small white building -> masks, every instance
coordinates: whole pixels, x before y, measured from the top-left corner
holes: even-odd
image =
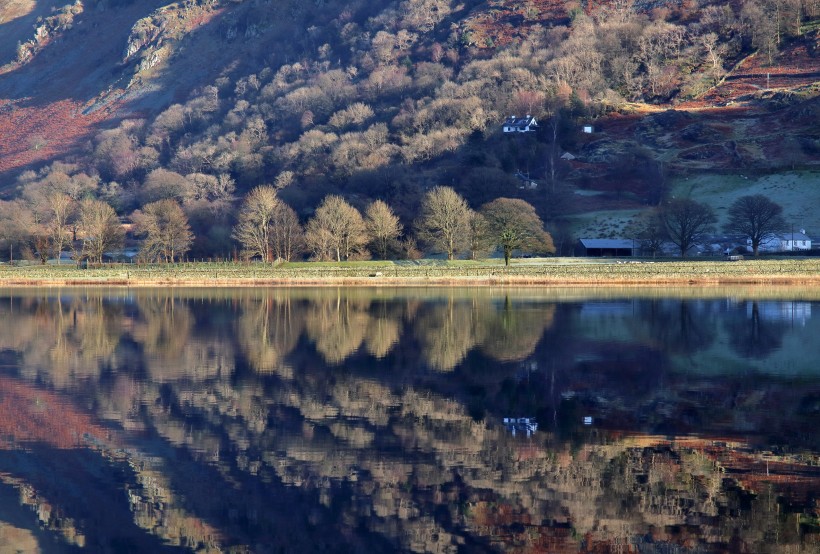
[[[517,133],[536,132],[538,125],[534,117],[527,115],[524,117],[509,116],[503,124],[503,133]]]
[[[810,250],[812,247],[812,239],[806,235],[805,229],[801,229],[799,232],[785,233],[775,235],[766,240],[762,241],[759,247],[759,252],[784,252]],[[751,239],[747,239],[747,248],[752,249]]]

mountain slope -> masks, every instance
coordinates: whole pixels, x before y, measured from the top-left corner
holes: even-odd
[[[766,17],[764,0],[741,0],[728,6],[717,2],[696,7],[678,3],[576,5],[548,0],[450,2],[446,0],[315,2],[248,0],[91,0],[80,2],[19,0],[0,6],[0,183],[9,198],[52,173],[51,162],[70,161],[72,177],[86,176],[95,183],[91,192],[116,206],[123,217],[156,197],[158,169],[184,184],[170,192],[191,215],[219,212],[221,225],[229,226],[233,200],[262,182],[277,183],[282,197],[306,218],[326,193],[340,193],[361,207],[371,198],[387,198],[407,224],[414,219],[420,196],[433,184],[450,183],[475,207],[498,196],[518,196],[532,203],[552,225],[572,213],[629,205],[636,207],[658,204],[670,188],[656,183],[696,172],[754,172],[816,167],[820,145],[816,121],[820,63],[817,26],[820,14],[801,12],[797,29],[784,19],[775,49],[760,42]],[[533,113],[543,125],[533,136],[504,137],[499,125],[509,114]],[[539,188],[520,189],[516,174],[526,174]],[[228,242],[210,241],[202,251],[228,248]],[[596,134],[580,133],[581,123],[595,122]],[[602,193],[578,198],[579,189]],[[566,151],[576,157],[571,163],[559,157]]]

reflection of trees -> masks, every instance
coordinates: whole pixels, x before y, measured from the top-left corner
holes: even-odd
[[[19,351],[24,374],[35,375],[59,386],[64,386],[78,378],[92,378],[98,375],[101,365],[109,362],[119,342],[123,316],[121,307],[106,301],[100,296],[86,299],[32,298],[21,300],[9,300],[0,307],[0,339],[2,346]]]
[[[737,526],[764,525],[780,530],[797,519],[769,510],[726,479],[722,467],[694,448],[630,439],[606,440],[579,445],[576,452],[540,433],[528,442],[512,438],[502,427],[474,421],[460,403],[435,393],[409,387],[398,390],[347,372],[323,379],[321,369],[315,375],[299,374],[280,382],[274,394],[265,396],[253,386],[222,386],[225,395],[211,400],[195,393],[186,402],[209,422],[205,426],[178,409],[152,411],[153,424],[159,429],[188,428],[188,435],[199,438],[182,444],[196,453],[202,444],[220,444],[219,452],[231,454],[215,463],[236,492],[219,500],[238,512],[236,519],[247,522],[242,533],[262,533],[262,521],[278,521],[278,508],[245,499],[245,492],[259,486],[262,498],[271,482],[283,482],[319,499],[316,505],[296,503],[287,505],[289,515],[308,518],[317,528],[358,529],[359,540],[374,545],[386,540],[393,550],[430,551],[455,545],[465,536],[504,551],[513,543],[532,548],[548,539],[553,550],[580,551],[582,540],[605,552],[615,545],[643,543],[651,526],[658,528],[651,540],[671,548],[682,538],[674,531],[693,519],[704,523],[698,538],[717,549],[729,540],[732,530],[718,514],[733,512]],[[263,428],[251,424],[258,412],[272,413],[283,405],[290,410],[278,426]],[[205,520],[217,501],[197,498],[198,515]],[[191,469],[166,467],[161,477],[173,488],[174,478]],[[316,533],[298,526],[287,530],[295,542],[312,540],[305,533]],[[227,400],[236,408],[230,414],[219,407]],[[766,544],[762,534],[757,545]],[[226,484],[215,482],[218,491]],[[597,522],[608,521],[606,529]]]
[[[488,355],[500,361],[513,361],[522,360],[532,355],[545,330],[549,329],[553,323],[556,309],[555,304],[518,305],[514,303],[507,296],[502,309],[492,306],[487,310],[482,310],[479,316],[482,321],[484,330],[481,334],[484,338],[481,344],[481,349]]]
[[[304,329],[303,311],[295,308],[288,294],[280,296],[270,296],[260,299],[249,299],[242,304],[242,312],[236,325],[239,342],[250,364],[258,373],[273,373],[282,365],[283,357],[294,349]]]
[[[729,345],[742,357],[761,359],[780,349],[785,335],[788,329],[787,325],[781,322],[767,320],[761,313],[760,306],[757,301],[751,301],[748,314],[743,312],[744,308],[750,304],[741,305],[741,309],[735,312],[732,318],[726,320],[729,334]]]
[[[648,331],[651,335],[667,353],[689,355],[697,351],[706,349],[713,343],[716,331],[716,320],[706,308],[707,304],[684,300],[655,300],[638,304],[645,311],[643,315],[648,325]]]
[[[379,317],[373,317],[370,322],[366,331],[366,339],[365,344],[368,352],[377,358],[384,358],[398,341],[401,329],[400,322],[394,319]]]
[[[466,301],[449,299],[445,302],[436,303],[423,306],[414,324],[416,335],[421,344],[422,353],[431,367],[439,371],[449,371],[462,361],[469,351],[480,339],[476,335],[475,318],[473,303]]]
[[[131,336],[142,348],[145,368],[153,379],[161,381],[181,379],[193,377],[205,378],[233,368],[234,362],[230,342],[227,337],[208,337],[204,340],[192,335],[195,320],[190,308],[184,303],[172,297],[149,297],[138,299],[139,318],[134,322]]]
[[[347,297],[340,291],[335,298],[323,298],[311,303],[305,316],[305,327],[307,336],[315,343],[317,351],[322,355],[327,362],[337,364],[343,361],[360,347],[364,340],[369,322],[369,316],[367,312],[369,301]]]

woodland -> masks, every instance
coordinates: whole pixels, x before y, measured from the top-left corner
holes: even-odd
[[[0,258],[48,261],[64,255],[102,261],[103,254],[130,248],[140,259],[168,261],[185,258],[330,259],[411,258],[437,253],[452,258],[499,252],[564,253],[574,239],[566,217],[587,208],[577,191],[613,182],[617,197],[653,212],[669,200],[669,179],[676,170],[638,139],[609,150],[584,143],[581,125],[628,113],[631,106],[678,108],[709,102],[708,92],[728,78],[735,66],[751,56],[776,76],[795,48],[810,58],[818,55],[819,0],[655,1],[564,2],[532,0],[501,2],[414,0],[387,2],[188,0],[168,4],[139,0],[78,0],[37,19],[34,38],[21,42],[1,73],[5,112],[23,111],[27,67],[61,62],[52,49],[120,13],[150,12],[131,25],[111,77],[74,76],[79,97],[86,101],[83,115],[99,118],[88,134],[59,148],[48,134],[25,136],[27,153],[38,160],[6,169],[0,208]],[[432,222],[431,197],[446,191],[462,213],[455,231]],[[797,136],[790,166],[810,164],[820,150],[820,136]],[[513,114],[535,116],[540,130],[508,137],[500,123]],[[786,106],[816,108],[816,89],[791,90]],[[527,215],[514,240],[497,216],[511,208]],[[589,172],[561,156],[572,150],[587,161],[602,157],[607,161]],[[210,74],[176,73],[197,64],[209,66]]]

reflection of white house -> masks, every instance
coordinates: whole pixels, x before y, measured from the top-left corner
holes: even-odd
[[[808,302],[751,302],[747,304],[746,309],[748,318],[753,317],[753,311],[756,304],[758,314],[761,319],[769,321],[781,321],[797,323],[804,326],[811,317],[812,305]]]
[[[536,132],[538,125],[534,117],[527,115],[523,117],[510,116],[503,124],[503,133],[513,133]]]
[[[798,233],[787,233],[775,235],[766,240],[762,241],[759,247],[760,252],[782,252],[806,250],[810,250],[812,246],[810,237],[805,234],[805,230],[801,229]],[[747,239],[747,245],[751,250],[751,239]]]
[[[503,418],[504,425],[510,433],[514,436],[519,432],[525,433],[528,438],[538,429],[538,424],[535,418],[522,417],[520,418]]]

